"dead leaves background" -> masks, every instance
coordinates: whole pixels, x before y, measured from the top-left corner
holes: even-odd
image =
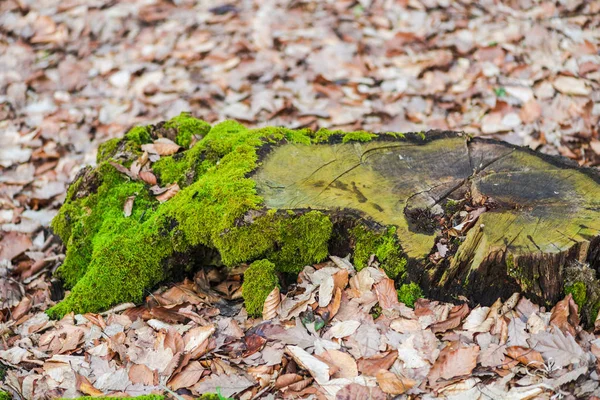
[[[295,397],[380,398],[399,393],[476,398],[480,396],[548,397],[560,389],[586,398],[597,392],[596,358],[600,353],[596,337],[581,330],[570,298],[549,313],[518,297],[486,307],[444,304],[420,300],[413,311],[397,302],[391,283],[375,268],[355,273],[346,259],[306,269],[296,291],[271,294],[263,312],[266,322],[248,321],[238,305],[220,302],[222,295],[235,298],[240,279],[221,282],[211,289],[207,277],[156,294],[145,307],[126,305],[107,315],[71,316],[60,322],[47,321],[42,311],[59,295],[49,276],[63,258],[60,245],[46,228],[64,198],[67,184],[81,167],[94,162],[97,145],[137,124],[158,122],[188,110],[211,122],[235,117],[250,125],[406,131],[452,129],[493,136],[572,158],[583,165],[598,166],[600,159],[598,128],[600,108],[599,4],[587,1],[533,2],[526,0],[490,3],[434,0],[303,2],[258,1],[225,3],[210,1],[111,1],[7,0],[0,2],[0,308],[0,360],[13,366],[5,382],[27,398],[108,393],[141,394],[165,385],[185,395],[231,386],[226,395]],[[149,184],[161,202],[177,194],[178,185],[159,187],[147,161],[179,150],[173,142],[164,141],[148,145],[148,159],[138,159],[126,173]],[[376,303],[384,310],[374,321],[369,312]],[[135,207],[135,197],[123,204],[125,216]]]

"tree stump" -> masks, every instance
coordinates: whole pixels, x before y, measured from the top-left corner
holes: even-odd
[[[458,133],[437,131],[415,134],[293,130],[282,128],[247,129],[231,120],[212,127],[185,114],[166,123],[133,129],[122,139],[113,140],[100,148],[98,166],[84,170],[72,185],[53,227],[67,245],[67,257],[57,274],[73,289],[68,297],[49,312],[53,316],[104,309],[121,301],[140,301],[145,291],[178,271],[204,264],[232,265],[262,259],[271,260],[279,271],[297,273],[305,264],[322,261],[329,253],[344,256],[351,251],[358,269],[377,261],[390,276],[400,281],[417,281],[428,295],[446,299],[461,295],[485,305],[518,291],[549,304],[558,301],[567,285],[575,284],[578,275],[565,272],[570,268],[600,268],[600,173],[579,167],[563,158],[548,156],[498,141],[481,139]],[[170,140],[186,147],[165,150]],[[122,212],[128,200],[131,204],[128,214]]]

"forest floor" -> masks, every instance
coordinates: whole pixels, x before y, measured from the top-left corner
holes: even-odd
[[[548,153],[563,155],[586,167],[600,167],[600,3],[585,0],[492,2],[432,0],[370,1],[242,1],[238,2],[129,0],[5,0],[0,3],[0,388],[18,399],[160,393],[176,398],[192,398],[209,391],[245,399],[306,397],[350,399],[395,397],[487,399],[564,398],[600,396],[599,376],[600,342],[591,329],[582,329],[574,300],[569,296],[548,311],[517,295],[490,308],[447,304],[421,299],[412,308],[398,302],[393,285],[375,267],[356,272],[348,260],[336,259],[304,270],[299,279],[300,291],[273,297],[268,322],[248,318],[239,301],[241,275],[235,270],[227,277],[205,269],[188,281],[161,286],[143,305],[128,304],[105,314],[70,315],[59,321],[49,321],[44,312],[59,294],[50,277],[64,257],[64,247],[47,227],[63,201],[67,186],[81,167],[94,163],[98,143],[123,134],[134,125],[157,122],[186,111],[210,122],[234,118],[250,126],[275,125],[384,131],[461,130],[479,136],[491,136]],[[335,276],[335,287],[321,286]]]

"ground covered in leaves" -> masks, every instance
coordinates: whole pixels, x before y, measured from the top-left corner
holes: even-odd
[[[375,268],[356,275],[345,261],[308,268],[278,306],[275,294],[271,299],[270,322],[248,319],[238,301],[241,270],[226,276],[204,270],[192,281],[161,289],[144,305],[102,315],[68,316],[60,322],[48,321],[43,312],[63,295],[50,276],[64,258],[63,246],[47,227],[63,201],[67,185],[82,166],[94,163],[98,144],[137,125],[164,120],[188,110],[211,123],[232,117],[250,125],[404,131],[452,129],[499,138],[572,159],[585,166],[600,166],[599,120],[600,116],[600,3],[582,0],[485,2],[436,0],[300,2],[254,1],[237,2],[69,0],[5,0],[0,3],[0,369],[1,389],[23,398],[173,391],[170,396],[193,396],[219,388],[226,396],[316,396],[348,398],[381,397],[402,393],[424,396],[500,398],[508,391],[516,398],[568,394],[587,398],[597,390],[596,338],[580,328],[575,307],[569,298],[547,313],[524,299],[515,298],[490,310],[417,301],[414,310],[396,303],[393,288]]]

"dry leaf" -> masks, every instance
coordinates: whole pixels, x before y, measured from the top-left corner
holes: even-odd
[[[564,76],[559,76],[554,80],[553,84],[554,88],[562,93],[567,94],[574,95],[587,96],[591,94],[591,90],[586,84],[585,80],[572,77]]]
[[[318,355],[321,358],[329,364],[337,367],[337,371],[332,375],[332,378],[340,378],[353,379],[358,376],[358,371],[357,364],[353,357],[347,353],[337,350],[328,350]]]
[[[557,303],[552,310],[551,314],[550,325],[554,325],[560,328],[564,333],[570,333],[573,337],[578,333],[575,327],[579,327],[578,306],[574,301],[570,292],[565,298]]]
[[[333,325],[328,331],[328,335],[335,338],[343,338],[354,334],[358,328],[362,324],[358,321],[352,320],[345,320],[347,321],[338,322]]]
[[[157,154],[161,156],[168,156],[177,153],[181,147],[169,139],[165,138],[160,138],[156,140],[151,144],[144,144],[141,146],[142,150],[152,154]]]
[[[544,364],[544,361],[541,354],[538,351],[528,348],[517,346],[506,347],[506,354],[513,359],[518,361],[526,366],[538,369],[542,368]]]
[[[157,183],[157,179],[155,175],[152,172],[148,171],[140,171],[138,175],[141,180],[151,185],[156,185]]]
[[[183,337],[185,345],[184,351],[190,353],[195,352],[215,331],[215,325],[208,325],[194,328],[188,331]]]
[[[387,353],[382,354],[378,354],[372,357],[368,358],[360,358],[357,363],[358,369],[362,374],[369,376],[376,376],[377,372],[381,370],[388,370],[394,363],[397,358],[398,353],[396,351],[392,351]]]
[[[470,374],[475,367],[480,350],[479,346],[471,346],[465,347],[458,342],[453,342],[442,350],[438,358],[431,369],[429,375],[429,380],[432,385],[440,378],[447,380],[456,377]]]
[[[177,183],[173,183],[173,184],[167,186],[167,190],[163,193],[155,197],[161,203],[165,202],[173,197],[180,191],[180,187]]]
[[[126,200],[124,205],[123,212],[124,216],[127,217],[131,216],[135,198],[137,197],[135,196],[128,196]]]
[[[129,378],[133,384],[141,384],[150,386],[158,384],[157,374],[152,370],[143,364],[133,364],[130,368],[128,374]]]
[[[388,394],[397,395],[402,394],[411,389],[417,382],[407,377],[397,375],[392,372],[384,370],[380,370],[376,375],[377,382],[382,391]]]
[[[276,318],[277,314],[277,310],[281,302],[281,297],[279,287],[275,287],[266,298],[263,308],[262,316],[263,320],[271,320]]]
[[[392,309],[395,306],[399,304],[398,297],[394,284],[393,279],[385,278],[378,282],[374,287],[378,300],[380,307],[384,310]]]
[[[169,382],[167,386],[175,391],[181,388],[186,388],[192,386],[198,382],[202,376],[204,369],[198,361],[192,361],[180,372],[173,377]]]
[[[303,349],[297,346],[287,346],[286,350],[297,364],[309,372],[320,385],[329,381],[330,373],[330,367],[324,362],[311,355]]]

